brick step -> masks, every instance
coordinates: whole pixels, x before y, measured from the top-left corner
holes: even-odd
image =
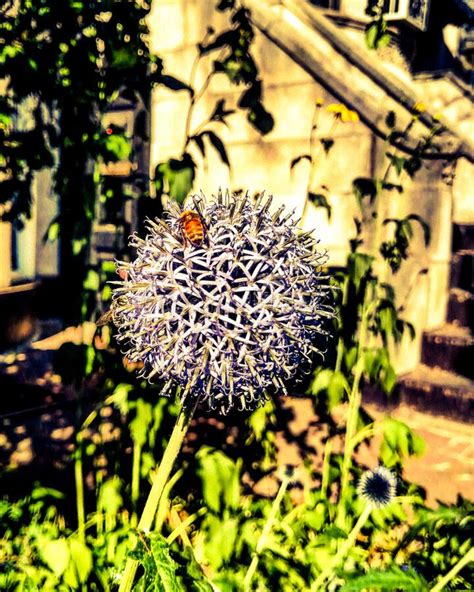
[[[431,368],[421,363],[415,370],[401,377],[397,384],[395,395],[397,400],[413,406],[425,412],[444,415],[467,422],[474,420],[474,382],[467,378],[445,370]]]
[[[474,250],[474,223],[472,224],[453,224],[453,235],[452,242],[453,252],[461,250]]]
[[[447,314],[447,320],[449,323],[454,322],[465,327],[474,327],[474,293],[457,288],[452,288],[449,293],[448,309]]]
[[[464,249],[453,253],[451,261],[450,286],[454,288],[458,288],[469,291],[474,292],[474,249]]]
[[[437,367],[446,370],[474,379],[474,340],[469,328],[450,323],[433,330],[424,333],[422,344],[422,363],[433,368]]]

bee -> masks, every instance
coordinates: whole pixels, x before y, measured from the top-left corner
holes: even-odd
[[[103,326],[113,321],[113,313],[112,309],[110,309],[104,313],[97,319],[96,324],[98,327]]]
[[[179,220],[181,227],[183,238],[188,241],[194,246],[200,246],[204,242],[205,236],[205,226],[200,214],[191,210],[184,210],[180,215]]]
[[[96,322],[96,326],[100,327],[108,324],[109,323],[113,322],[113,311],[112,307],[100,316]],[[122,280],[126,281],[128,277],[128,273],[126,269],[122,268],[118,268],[117,272]]]

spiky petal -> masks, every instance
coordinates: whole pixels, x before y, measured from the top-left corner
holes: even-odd
[[[183,207],[198,212],[205,226],[205,241],[197,247],[186,240],[179,218],[181,211],[175,203],[167,213],[164,220],[148,221],[149,233],[144,240],[134,235],[131,244],[136,250],[136,259],[130,263],[119,263],[119,268],[126,271],[126,278],[114,292],[112,308],[113,318],[129,359],[144,364],[141,375],[149,379],[160,378],[180,387],[182,398],[198,397],[224,413],[235,405],[241,408],[252,408],[264,401],[267,392],[277,389],[285,391],[285,383],[310,366],[317,338],[327,336],[324,320],[333,315],[327,303],[328,289],[319,270],[326,257],[315,249],[317,242],[311,234],[299,234],[295,221],[280,209],[272,215],[269,210],[271,199],[262,196],[254,203],[246,196],[220,194],[208,204],[203,196],[193,196]]]

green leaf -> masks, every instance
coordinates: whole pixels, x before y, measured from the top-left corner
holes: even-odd
[[[424,578],[413,569],[409,568],[406,572],[397,566],[392,566],[390,570],[384,571],[374,569],[363,575],[352,578],[342,586],[341,592],[364,592],[369,589],[372,591],[378,590],[383,591],[424,592],[428,590],[428,585]]]
[[[70,568],[74,566],[79,582],[84,583],[86,582],[92,570],[93,562],[92,551],[84,543],[77,539],[71,538],[69,541],[70,552],[72,560],[72,564],[70,564]]]
[[[195,164],[190,155],[185,152],[181,160],[173,159],[158,165],[155,172],[155,186],[161,190],[164,189],[164,183],[167,182],[167,191],[170,197],[181,204],[190,192],[192,188],[195,176]]]
[[[327,210],[328,220],[331,220],[332,209],[328,201],[326,195],[319,193],[308,192],[308,197],[309,201],[316,207],[321,207]]]
[[[130,139],[126,137],[123,133],[117,132],[109,135],[105,133],[102,143],[101,155],[105,163],[112,162],[117,162],[127,160],[130,156],[132,148]]]
[[[414,220],[418,222],[421,226],[423,231],[425,246],[428,246],[430,242],[431,238],[431,233],[429,224],[427,223],[425,219],[420,216],[416,214],[411,214],[405,219],[410,220]]]
[[[387,151],[386,155],[389,160],[394,167],[398,175],[399,176],[404,168],[406,160],[405,158],[396,155],[388,152]]]
[[[130,392],[133,391],[133,385],[125,383],[121,383],[116,386],[112,396],[112,401],[114,406],[119,409],[120,413],[124,415],[128,413],[129,407],[128,397]]]
[[[59,237],[60,231],[60,225],[56,218],[55,220],[51,222],[43,238],[44,242],[48,241],[53,242]]]
[[[378,26],[376,22],[373,22],[366,30],[365,32],[365,36],[366,44],[369,49],[375,49],[376,45],[376,41],[378,34]]]
[[[231,109],[225,109],[225,99],[220,99],[216,104],[214,110],[210,116],[209,121],[215,121],[223,123],[227,125],[225,119],[229,116],[235,113],[235,110]]]
[[[312,159],[310,155],[308,154],[304,154],[297,157],[292,160],[290,166],[290,170],[291,170],[300,162],[305,159],[309,161],[311,164],[312,160]]]
[[[70,550],[68,542],[65,538],[59,538],[61,539],[47,541],[40,545],[39,544],[39,549],[41,557],[54,573],[59,578],[66,570],[71,559]]]
[[[100,277],[96,270],[90,269],[88,272],[83,284],[83,288],[94,292],[98,292],[100,285]]]
[[[148,402],[141,399],[136,400],[136,415],[129,425],[130,432],[132,439],[137,446],[142,446],[147,442],[149,429],[153,418],[153,411],[151,403]]]
[[[394,190],[401,194],[402,192],[403,194],[403,186],[399,184],[397,184],[386,182],[382,182],[381,186],[383,190],[392,191]]]
[[[394,111],[389,111],[385,119],[385,122],[388,128],[392,129],[395,127],[396,123],[396,115]]]
[[[215,149],[218,153],[222,161],[230,168],[230,164],[226,150],[224,145],[222,141],[214,132],[210,131],[206,131],[201,135],[207,136],[209,140]]]
[[[330,150],[334,144],[334,140],[330,138],[321,138],[320,141],[321,144],[325,153],[328,154]]]
[[[198,134],[190,137],[190,142],[194,142],[200,151],[203,158],[204,160],[206,157],[206,151],[202,133]]]
[[[171,90],[176,91],[185,90],[189,92],[191,97],[195,96],[194,95],[194,90],[189,85],[182,81],[172,76],[168,75],[161,75],[160,79],[160,83]]]
[[[371,204],[377,195],[378,190],[376,181],[372,178],[359,177],[353,180],[352,185],[353,192],[356,197],[358,201],[360,206],[362,205],[362,199],[368,195]]]
[[[363,279],[367,279],[371,272],[374,257],[361,253],[351,253],[348,258],[348,273],[354,284],[356,289],[358,290]]]
[[[335,407],[341,403],[344,398],[344,394],[349,392],[350,388],[346,378],[341,372],[334,372],[329,383],[327,391],[328,392],[329,410],[331,410]]]
[[[198,473],[201,479],[203,487],[203,498],[210,509],[217,513],[221,510],[221,506],[227,508],[234,509],[238,507],[240,502],[240,483],[241,461],[234,462],[221,451],[217,451],[209,447],[205,446],[198,451],[197,457],[199,464]]]
[[[150,545],[156,569],[157,576],[154,580],[161,586],[157,589],[166,592],[187,592],[177,577],[176,573],[178,565],[170,556],[169,547],[164,537],[155,533],[150,536]]]

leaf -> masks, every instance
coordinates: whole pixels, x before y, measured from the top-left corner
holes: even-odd
[[[155,184],[159,178],[163,184],[166,182],[168,186],[167,190],[170,197],[181,204],[190,192],[192,188],[195,176],[195,164],[190,155],[185,152],[181,160],[173,159],[158,165],[155,176],[156,177]]]
[[[226,124],[225,118],[235,113],[235,110],[231,109],[225,109],[225,99],[220,99],[216,104],[214,110],[209,119],[209,121],[215,121],[220,122]]]
[[[153,418],[152,409],[152,404],[142,399],[138,399],[136,402],[136,414],[134,418],[130,423],[129,426],[131,437],[135,444],[142,447],[147,441],[149,429]]]
[[[43,242],[47,242],[48,241],[53,242],[58,239],[60,232],[60,223],[59,225],[58,217],[55,217],[51,223],[50,223],[46,232],[43,237]]]
[[[370,24],[370,26],[366,29],[365,34],[365,38],[366,44],[369,49],[375,49],[376,47],[376,41],[378,34],[378,26],[376,22],[374,22]]]
[[[363,575],[352,578],[342,586],[341,592],[361,592],[369,589],[374,591],[379,590],[384,592],[389,591],[420,592],[424,592],[428,590],[428,586],[424,578],[413,569],[409,568],[406,572],[397,566],[392,566],[390,570],[385,571],[374,569]]]
[[[240,483],[241,461],[234,462],[221,451],[216,451],[209,447],[205,446],[198,452],[197,457],[200,465],[198,472],[202,482],[203,488],[203,497],[209,508],[215,512],[219,512],[222,507],[234,509],[238,507],[240,500]]]
[[[425,246],[428,246],[430,244],[431,236],[430,226],[429,225],[424,218],[416,214],[411,214],[405,219],[410,220],[414,220],[418,222],[421,226],[423,231],[424,237]]]
[[[290,170],[291,170],[300,162],[305,159],[309,161],[311,164],[312,160],[312,159],[310,155],[308,154],[304,154],[297,157],[292,160],[290,166]]]
[[[422,160],[417,156],[412,156],[411,158],[404,160],[406,161],[402,164],[404,169],[410,177],[411,178],[413,178],[416,172],[421,168],[422,164]]]
[[[235,0],[219,0],[219,1],[216,7],[218,11],[225,11],[229,9],[234,8],[235,2]]]
[[[370,178],[360,177],[353,180],[352,185],[353,192],[361,206],[362,198],[368,196],[371,204],[377,195],[377,185],[374,179]]]
[[[399,176],[404,168],[405,167],[406,159],[402,157],[400,157],[394,154],[387,152],[386,155],[389,160],[394,167],[398,175]]]
[[[161,535],[153,534],[150,537],[150,546],[156,569],[157,580],[160,586],[158,589],[164,592],[186,592],[181,583],[176,576],[176,572],[178,565],[171,557],[169,551],[169,547],[165,539]]]
[[[320,193],[309,192],[308,197],[309,201],[316,207],[321,207],[326,209],[328,216],[328,220],[331,220],[332,209],[325,195]]]
[[[69,541],[69,545],[72,562],[78,575],[79,582],[84,583],[86,582],[92,570],[93,562],[92,551],[84,543],[77,539],[71,538]]]
[[[94,269],[89,269],[86,277],[83,284],[83,289],[95,292],[99,292],[100,282],[99,274]]]
[[[344,398],[344,394],[350,391],[350,388],[346,378],[343,373],[339,372],[334,372],[327,389],[328,392],[329,410],[331,410],[335,407],[341,403]]]
[[[104,134],[101,145],[101,155],[105,163],[112,162],[117,162],[127,160],[130,156],[132,148],[130,139],[126,137],[122,131],[109,134]]]
[[[348,271],[349,277],[351,277],[356,289],[358,290],[363,279],[366,279],[368,275],[370,275],[374,257],[361,253],[351,253],[348,258]]]
[[[271,132],[274,126],[274,119],[270,112],[269,112],[264,108],[263,104],[259,101],[253,108],[249,110],[248,116],[248,120],[263,136]]]
[[[399,194],[403,193],[403,186],[399,184],[397,184],[386,182],[382,182],[381,186],[383,190],[391,191],[396,190]]]
[[[213,146],[218,153],[222,161],[230,168],[230,164],[225,147],[222,141],[214,132],[210,131],[205,131],[207,132],[203,132],[203,136],[206,135]]]
[[[69,546],[67,541],[64,537],[56,540],[50,540],[39,546],[40,555],[45,562],[58,578],[66,571],[71,558]]]
[[[385,119],[385,122],[388,128],[392,129],[395,127],[396,123],[396,115],[394,111],[389,111]]]
[[[171,90],[176,91],[185,90],[189,92],[191,97],[195,96],[194,95],[194,89],[184,82],[170,75],[161,75],[159,80],[163,85]]]
[[[201,133],[190,137],[190,142],[194,142],[197,146],[200,151],[203,158],[204,159],[206,158],[206,154],[205,145],[203,139],[203,134]]]
[[[323,147],[324,151],[326,154],[329,153],[330,150],[334,144],[334,140],[329,138],[322,138],[321,137],[320,142]]]

